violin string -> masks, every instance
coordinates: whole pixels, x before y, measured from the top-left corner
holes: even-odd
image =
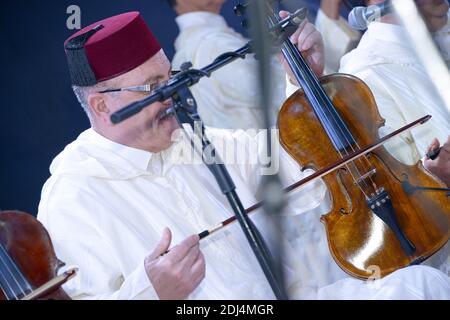
[[[5,260],[6,259],[4,255],[8,253],[6,251],[3,246],[3,245],[0,244],[0,249],[1,253],[0,255],[0,259],[2,263],[5,267],[5,270],[10,274],[13,281],[14,282],[16,283],[17,287],[21,292],[21,293],[25,294],[25,293],[22,289],[19,283],[15,277],[12,271]],[[6,275],[3,275],[3,276],[15,299],[18,299],[18,295],[16,294],[16,290],[14,290],[10,282],[7,280]]]
[[[33,291],[33,289],[30,284],[19,269],[16,263],[15,263],[7,252],[5,248],[3,246],[3,250],[4,250],[6,254],[6,258],[9,262],[13,269],[15,269],[15,271],[18,276],[19,280],[21,280],[23,284],[24,285],[21,285],[24,292],[27,294]]]
[[[351,142],[348,140],[343,128],[339,123],[337,119],[333,115],[335,110],[333,105],[331,101],[322,88],[319,82],[313,77],[314,84],[319,92],[319,96],[322,101],[325,110],[331,117],[331,121],[334,122],[340,132],[344,138],[346,143],[350,146],[352,152],[356,151]],[[368,168],[364,166],[363,158],[356,160],[362,165],[363,169],[366,173],[370,173],[370,163],[364,155],[364,160],[369,164]],[[356,161],[352,163],[356,169],[360,179],[357,179],[363,182],[369,190],[370,187],[362,176],[357,165],[356,166]],[[371,185],[376,192],[376,188],[370,174],[368,178],[371,180]],[[358,151],[362,149],[356,139],[354,139]],[[345,156],[350,155],[345,148]],[[333,125],[332,128],[336,128]],[[337,114],[338,118],[340,116]],[[349,131],[346,129],[347,133]],[[356,180],[355,182],[359,184]]]
[[[0,272],[0,276],[2,280],[3,278],[3,283],[9,288],[1,287],[2,288],[4,292],[7,300],[10,300],[10,295],[13,295],[16,300],[17,298],[17,297],[14,290],[11,286],[8,280],[2,272]]]
[[[23,284],[22,288],[25,293],[25,294],[29,293],[33,291],[33,289],[23,274],[19,269],[17,265],[12,259],[4,247],[2,245],[2,250],[4,251],[5,255],[5,259],[9,262],[12,267],[11,268],[15,270],[16,274],[17,275],[18,275],[19,280],[21,280]]]
[[[307,73],[310,74],[313,82],[312,85],[315,92],[315,98],[317,95],[320,99],[325,110],[331,117],[331,121],[333,121],[340,131],[340,132],[345,139],[345,141],[350,147],[353,153],[355,150],[351,142],[347,138],[346,133],[351,136],[351,132],[349,130],[346,126],[342,127],[338,122],[336,118],[340,119],[340,117],[336,110],[331,101],[323,89],[318,80],[315,76],[313,72],[306,62],[304,62],[305,68]],[[357,160],[362,164],[363,170],[369,172],[371,165],[370,161],[364,156]],[[352,162],[360,178],[362,177],[357,165]],[[376,191],[376,186],[373,181],[369,174],[369,178],[374,189]],[[359,144],[355,139],[354,141],[359,151],[361,149]],[[361,179],[367,187],[369,187],[365,181],[365,179]],[[363,160],[368,164],[368,167],[365,167]],[[300,53],[296,50],[302,60],[303,58]],[[338,151],[342,159],[342,152]],[[346,155],[349,154],[346,149]],[[351,171],[348,165],[347,168]],[[357,182],[354,176],[353,179]],[[334,128],[334,126],[331,127]]]
[[[331,114],[332,121],[334,121],[342,134],[346,140],[345,142],[351,147],[351,151],[353,152],[361,150],[360,146],[356,139],[354,140],[356,145],[356,151],[353,146],[348,140],[345,134],[343,129],[333,115],[334,105],[324,91],[320,90],[322,102],[324,102],[325,109],[328,109],[329,114]],[[370,170],[371,165],[369,161],[366,156],[356,159],[362,165],[363,171],[370,174],[371,168]],[[371,188],[367,184],[365,180],[367,178],[362,178],[361,174],[354,160],[354,165],[361,179],[367,188]],[[371,174],[368,177],[371,183],[371,185],[374,189],[374,194],[376,191],[376,186],[372,179]],[[363,160],[367,161],[368,167],[365,166]],[[322,88],[318,82],[317,84],[321,90]],[[346,156],[350,153],[346,152]]]
[[[4,292],[7,299],[10,300],[10,298],[11,294],[14,298],[14,299],[18,299],[17,295],[15,294],[15,290],[13,289],[11,284],[10,284],[8,279],[4,273],[0,271],[0,275],[3,280],[3,282],[7,288],[3,287],[2,288]],[[3,268],[0,268],[1,269],[6,269],[6,266],[2,259],[0,258],[1,265],[3,265]]]
[[[21,280],[16,277],[17,275],[21,276],[25,284],[27,284],[27,282],[11,258],[6,250],[3,246],[4,245],[0,245],[2,251],[2,255],[0,255],[0,257],[2,261],[11,275],[13,280],[17,285],[19,290],[20,290],[20,293],[26,295],[28,290],[24,289],[24,288],[20,282],[20,281]],[[16,270],[16,274],[14,274],[14,269]]]
[[[314,96],[318,95],[321,99],[323,104],[326,105],[326,102],[323,97],[324,93],[322,88],[315,77],[308,65],[304,62],[306,70],[305,71],[312,75],[313,82],[311,89],[316,92]],[[299,66],[297,60],[293,57],[295,51],[291,52],[289,45],[285,43],[284,46],[285,48],[291,56],[291,62],[296,64],[297,69],[301,70],[301,66]],[[279,22],[279,19],[274,12],[274,11],[269,5],[268,7],[272,17],[269,17],[269,21],[273,26],[277,22]],[[332,119],[338,126],[339,129],[345,138],[347,143],[352,149],[352,151],[355,151],[352,145],[345,135],[341,126],[337,123],[335,118],[332,115]],[[347,168],[356,184],[368,199],[367,195],[361,187],[348,165],[347,164]],[[353,165],[356,170],[357,174],[361,178],[362,176],[356,164],[352,162]],[[369,187],[364,179],[359,179],[361,181],[365,184],[368,189]],[[336,150],[339,152],[341,158],[343,158],[343,154],[340,150]],[[302,57],[298,50],[296,50],[300,57],[301,61]],[[347,134],[351,134],[346,127]],[[331,114],[331,110],[324,110],[327,111]],[[348,155],[347,149],[346,151],[346,155]],[[316,100],[317,104],[319,102]],[[358,147],[360,149],[359,144]],[[307,81],[307,79],[304,80]]]
[[[330,126],[334,129],[336,125],[344,138],[346,143],[350,146],[352,152],[355,152],[352,143],[348,140],[344,130],[351,136],[351,133],[346,126],[342,127],[336,118],[340,119],[340,117],[333,105],[331,101],[323,89],[318,80],[315,76],[313,72],[308,65],[304,62],[305,67],[307,72],[311,75],[313,88],[312,88],[315,92],[315,97],[319,97],[321,101],[321,105],[323,105],[325,110],[324,111],[328,113],[331,118],[327,117],[333,122],[334,122],[335,126]],[[362,164],[363,170],[369,173],[371,165],[369,161],[365,155],[362,159],[358,159],[357,161]],[[356,180],[352,173],[352,177],[359,187],[358,181],[361,181],[365,184],[366,188],[370,189],[365,180],[362,176],[356,163],[352,162],[360,179]],[[371,187],[373,187],[375,193],[377,188],[370,175],[369,174],[369,178],[371,183]],[[361,149],[359,144],[355,139],[354,141],[359,151]],[[368,167],[365,167],[363,160],[368,164]],[[342,159],[342,152],[338,151]],[[346,149],[345,155],[349,154]],[[351,174],[349,166],[347,168]],[[300,58],[304,58],[301,55],[300,53]],[[360,189],[365,194],[361,187]],[[316,102],[320,102],[316,100]]]
[[[342,121],[330,98],[328,96],[321,85],[319,81],[314,75],[306,63],[309,72],[312,76],[313,84],[316,88],[316,92],[318,91],[318,95],[322,101],[323,107],[324,105],[326,111],[331,115],[331,121],[335,122],[336,125],[346,140],[345,141],[350,147],[352,152],[356,151],[353,147],[352,143],[348,140],[344,130],[351,136],[351,133],[344,123],[344,127],[341,126],[338,121],[333,115],[333,114],[337,116],[337,118],[341,120],[340,122],[342,123]],[[361,163],[363,167],[363,171],[369,172],[370,170],[371,164],[367,157],[364,156],[356,160]],[[376,186],[371,177],[371,175],[369,175],[370,182],[376,192]],[[358,151],[362,149],[356,139],[354,141],[356,145]],[[359,175],[361,179],[362,177],[355,163],[355,167]],[[368,167],[365,167],[363,160],[367,163]],[[368,188],[367,183],[365,183],[365,179],[362,180]],[[346,156],[350,154],[346,150]],[[334,128],[334,126],[331,127]]]
[[[315,82],[315,78],[316,77],[312,76],[313,82],[311,89],[315,91],[316,104],[317,103],[321,103],[317,100],[316,96],[320,97],[322,100],[322,104],[326,104],[319,90],[319,95],[318,92],[318,85],[321,86],[317,83],[313,83]],[[347,168],[353,179],[358,187],[362,192],[367,199],[369,197],[366,193],[357,181],[358,181],[352,171],[348,165],[346,165]],[[358,168],[354,162],[352,162],[353,165],[356,170],[357,174],[360,178],[362,176]],[[301,66],[299,66],[297,61],[295,60],[297,59],[291,59],[293,63],[295,63],[297,68],[301,70]],[[342,159],[344,157],[343,153],[339,150],[337,150],[337,151]],[[347,140],[346,142],[348,143],[354,152],[354,150],[352,144]],[[313,75],[312,71],[310,70],[306,70],[309,74]],[[289,46],[285,44],[285,48],[289,51]],[[367,188],[368,186],[364,179],[363,178],[363,183],[365,183]],[[336,124],[336,119],[333,118],[335,117],[331,117],[334,121]],[[323,111],[330,113],[330,110],[325,110]],[[348,154],[347,150],[344,149],[346,153],[345,155],[349,155]],[[342,130],[342,128],[338,125],[339,129]],[[305,65],[307,67],[306,62]],[[344,136],[345,138],[345,134],[343,134]]]
[[[284,47],[291,56],[291,63],[295,63],[298,70],[302,70],[301,66],[298,65],[298,61],[294,57],[296,52],[298,53],[300,62],[301,60],[305,66],[303,70],[310,74],[313,81],[311,88],[315,92],[314,96],[320,96],[323,105],[327,106],[327,102],[324,99],[324,95],[329,103],[332,103],[326,94],[309,66],[304,60],[300,53],[291,42],[285,42]],[[364,184],[366,188],[370,189],[366,182],[366,178],[363,178],[355,162],[351,162],[352,166],[356,169],[356,173],[359,177],[358,181],[355,177],[349,165],[346,166],[355,183],[367,199],[369,198],[361,186],[359,182],[360,181]],[[272,26],[279,22],[280,20],[270,5],[268,5],[268,9],[271,14],[269,17],[269,22]],[[347,138],[346,134],[344,134],[343,129],[337,122],[335,117],[331,116],[331,118],[337,125],[342,134],[347,141],[345,142],[349,145],[353,152],[355,151],[352,144]],[[377,192],[377,188],[371,177],[369,169],[363,168],[368,171],[370,180],[375,193]],[[327,111],[325,107],[325,111],[332,115],[333,111],[334,110],[338,118],[340,118],[338,113],[334,108]],[[364,160],[369,164],[369,168],[371,167],[370,163],[366,156],[364,156]],[[354,140],[359,151],[361,148],[356,140]],[[337,150],[341,158],[343,158],[343,153],[339,150]],[[294,47],[292,53],[287,43]],[[345,126],[347,132],[351,137],[351,132]],[[358,159],[359,162],[364,166],[362,159]],[[305,81],[309,80],[305,77],[303,77]],[[346,155],[349,154],[345,148]]]

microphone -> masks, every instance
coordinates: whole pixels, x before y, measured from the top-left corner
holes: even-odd
[[[359,6],[354,8],[350,13],[348,19],[349,24],[353,29],[360,30],[366,30],[369,24],[374,21],[391,12],[393,6],[390,0],[383,2],[382,4],[372,5],[368,7]]]

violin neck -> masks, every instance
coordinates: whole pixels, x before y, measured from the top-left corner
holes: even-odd
[[[304,58],[295,45],[293,45],[290,41],[286,41],[283,45],[282,51],[297,81],[301,86],[305,94],[305,96],[334,146],[337,151],[343,151],[356,144],[355,140],[346,124],[339,114],[313,71],[307,63]]]
[[[3,245],[0,243],[0,288],[4,293],[8,300],[16,300],[20,299],[33,291],[32,287],[26,279],[18,267],[14,262]]]
[[[288,38],[283,44],[282,52],[288,63],[297,81],[301,86],[309,103],[313,109],[316,115],[334,146],[337,151],[343,151],[357,143],[346,125],[322,87],[319,80],[311,69],[298,49]],[[281,20],[274,10],[269,0],[267,3],[269,15],[268,19],[271,26],[276,24]]]

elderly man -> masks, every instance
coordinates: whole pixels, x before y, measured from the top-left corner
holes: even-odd
[[[197,233],[229,217],[229,206],[204,165],[173,161],[172,154],[183,144],[190,145],[188,138],[176,134],[177,124],[172,116],[161,116],[171,103],[155,103],[130,120],[115,126],[110,123],[110,115],[125,105],[142,98],[169,78],[171,67],[164,53],[138,13],[132,12],[106,19],[85,28],[66,41],[65,48],[75,92],[91,121],[92,128],[84,132],[55,159],[50,168],[52,175],[43,188],[38,217],[48,229],[59,257],[67,263],[79,266],[81,274],[65,288],[73,298],[99,299],[274,299],[269,286],[239,227],[235,225],[200,243]],[[312,290],[302,287],[301,273],[296,272],[296,266],[301,263],[295,254],[282,260],[286,270],[286,287],[291,298],[450,298],[450,280],[437,270],[425,267],[414,267],[400,270],[377,282],[378,286],[372,287],[357,279],[347,279],[319,290]],[[261,167],[250,162],[248,155],[243,161],[228,166],[245,207],[256,201],[254,194],[261,177]],[[324,196],[324,187],[318,183],[303,188],[295,194],[285,214],[299,214],[317,207]],[[296,36],[307,57],[320,69],[322,45],[320,35],[311,29],[311,24],[303,24]],[[242,132],[234,134],[220,130],[209,130],[211,140],[222,140],[251,153],[258,139]],[[280,151],[281,173],[289,182],[305,175],[287,155]],[[271,221],[263,215],[255,215],[254,220],[266,236]]]
[[[257,129],[263,126],[263,111],[257,103],[257,62],[251,55],[245,59],[241,59],[213,74],[210,79],[204,79],[191,89],[197,101],[199,113],[206,125],[217,128],[240,129]],[[176,19],[180,32],[175,42],[176,53],[172,62],[175,69],[179,68],[184,62],[189,61],[193,63],[194,67],[201,68],[212,62],[216,57],[225,52],[234,51],[246,44],[248,40],[227,25],[227,21],[219,14],[225,0],[206,1],[202,0],[167,0],[178,15]],[[279,109],[284,102],[286,85],[284,80],[285,74],[280,64],[274,58],[273,65],[273,99],[271,105],[273,119],[275,119]]]

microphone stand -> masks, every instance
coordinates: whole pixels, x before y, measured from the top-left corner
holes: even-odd
[[[203,152],[202,159],[215,178],[222,192],[226,196],[261,267],[277,299],[287,300],[287,296],[278,282],[273,268],[273,264],[270,253],[261,235],[246,213],[241,201],[236,192],[236,187],[228,171],[204,133],[205,129],[197,112],[197,105],[189,87],[199,82],[201,78],[210,76],[215,71],[239,58],[244,58],[248,53],[253,53],[252,42],[250,42],[236,51],[226,53],[220,56],[211,64],[200,70],[189,68],[193,65],[189,63],[182,65],[182,72],[177,75],[164,87],[159,89],[152,95],[140,101],[133,103],[111,115],[111,120],[113,124],[119,123],[138,113],[144,108],[156,102],[172,99],[173,107],[166,114],[173,113],[179,123],[181,116],[191,126],[194,132],[201,137],[203,151],[207,148],[209,152]],[[281,43],[292,35],[296,29],[292,26],[298,26],[307,14],[303,11],[299,10],[271,28],[271,35],[277,43]],[[199,125],[200,130],[195,128]]]
[[[181,68],[181,72],[169,81],[167,85],[155,91],[155,93],[144,99],[131,104],[112,114],[110,118],[113,124],[117,124],[125,120],[138,113],[150,105],[158,101],[163,102],[172,98],[178,92],[180,88],[189,87],[194,85],[200,81],[203,77],[210,77],[211,73],[221,68],[238,59],[245,59],[246,55],[254,53],[253,42],[251,41],[239,49],[233,52],[228,52],[223,54],[218,57],[209,65],[201,69],[190,69],[191,63],[185,63]],[[301,9],[287,17],[272,27],[269,32],[272,38],[274,46],[279,46],[295,32],[297,28],[306,17],[307,13],[307,9]],[[172,109],[167,112],[173,112],[176,111]]]
[[[271,71],[272,49],[270,32],[269,28],[277,23],[270,23],[269,15],[270,15],[269,9],[278,1],[268,0],[263,1],[257,0],[252,0],[243,5],[239,5],[235,8],[235,12],[240,16],[248,15],[249,23],[243,23],[249,26],[249,30],[253,40],[258,63],[259,85],[260,96],[259,103],[263,107],[264,125],[267,131],[267,157],[272,160],[272,134],[271,127],[273,122],[271,110],[271,100],[273,99],[272,88],[273,87]],[[263,177],[260,192],[264,201],[264,211],[267,216],[271,216],[280,215],[284,210],[286,203],[280,178],[278,174],[271,174]],[[284,248],[281,233],[281,223],[279,217],[275,217],[274,222],[274,230],[272,230],[275,236],[273,241],[274,257],[268,258],[272,263],[280,290],[282,291],[284,300],[288,299],[284,285],[284,273],[282,260]],[[290,25],[291,30],[287,29],[280,32],[294,33],[297,27]],[[300,12],[306,16],[308,10],[304,9],[300,9],[296,14]],[[280,37],[282,40],[287,41],[289,37]]]
[[[273,269],[273,259],[267,246],[262,236],[257,228],[249,218],[236,191],[236,187],[227,169],[214,147],[205,134],[205,128],[201,119],[197,112],[197,105],[192,93],[188,87],[184,87],[179,90],[173,98],[173,102],[177,111],[175,115],[179,123],[181,116],[189,124],[196,135],[201,139],[202,145],[202,159],[205,164],[213,175],[221,191],[226,197],[257,259],[277,299],[287,300],[287,297],[277,279],[276,274]]]

